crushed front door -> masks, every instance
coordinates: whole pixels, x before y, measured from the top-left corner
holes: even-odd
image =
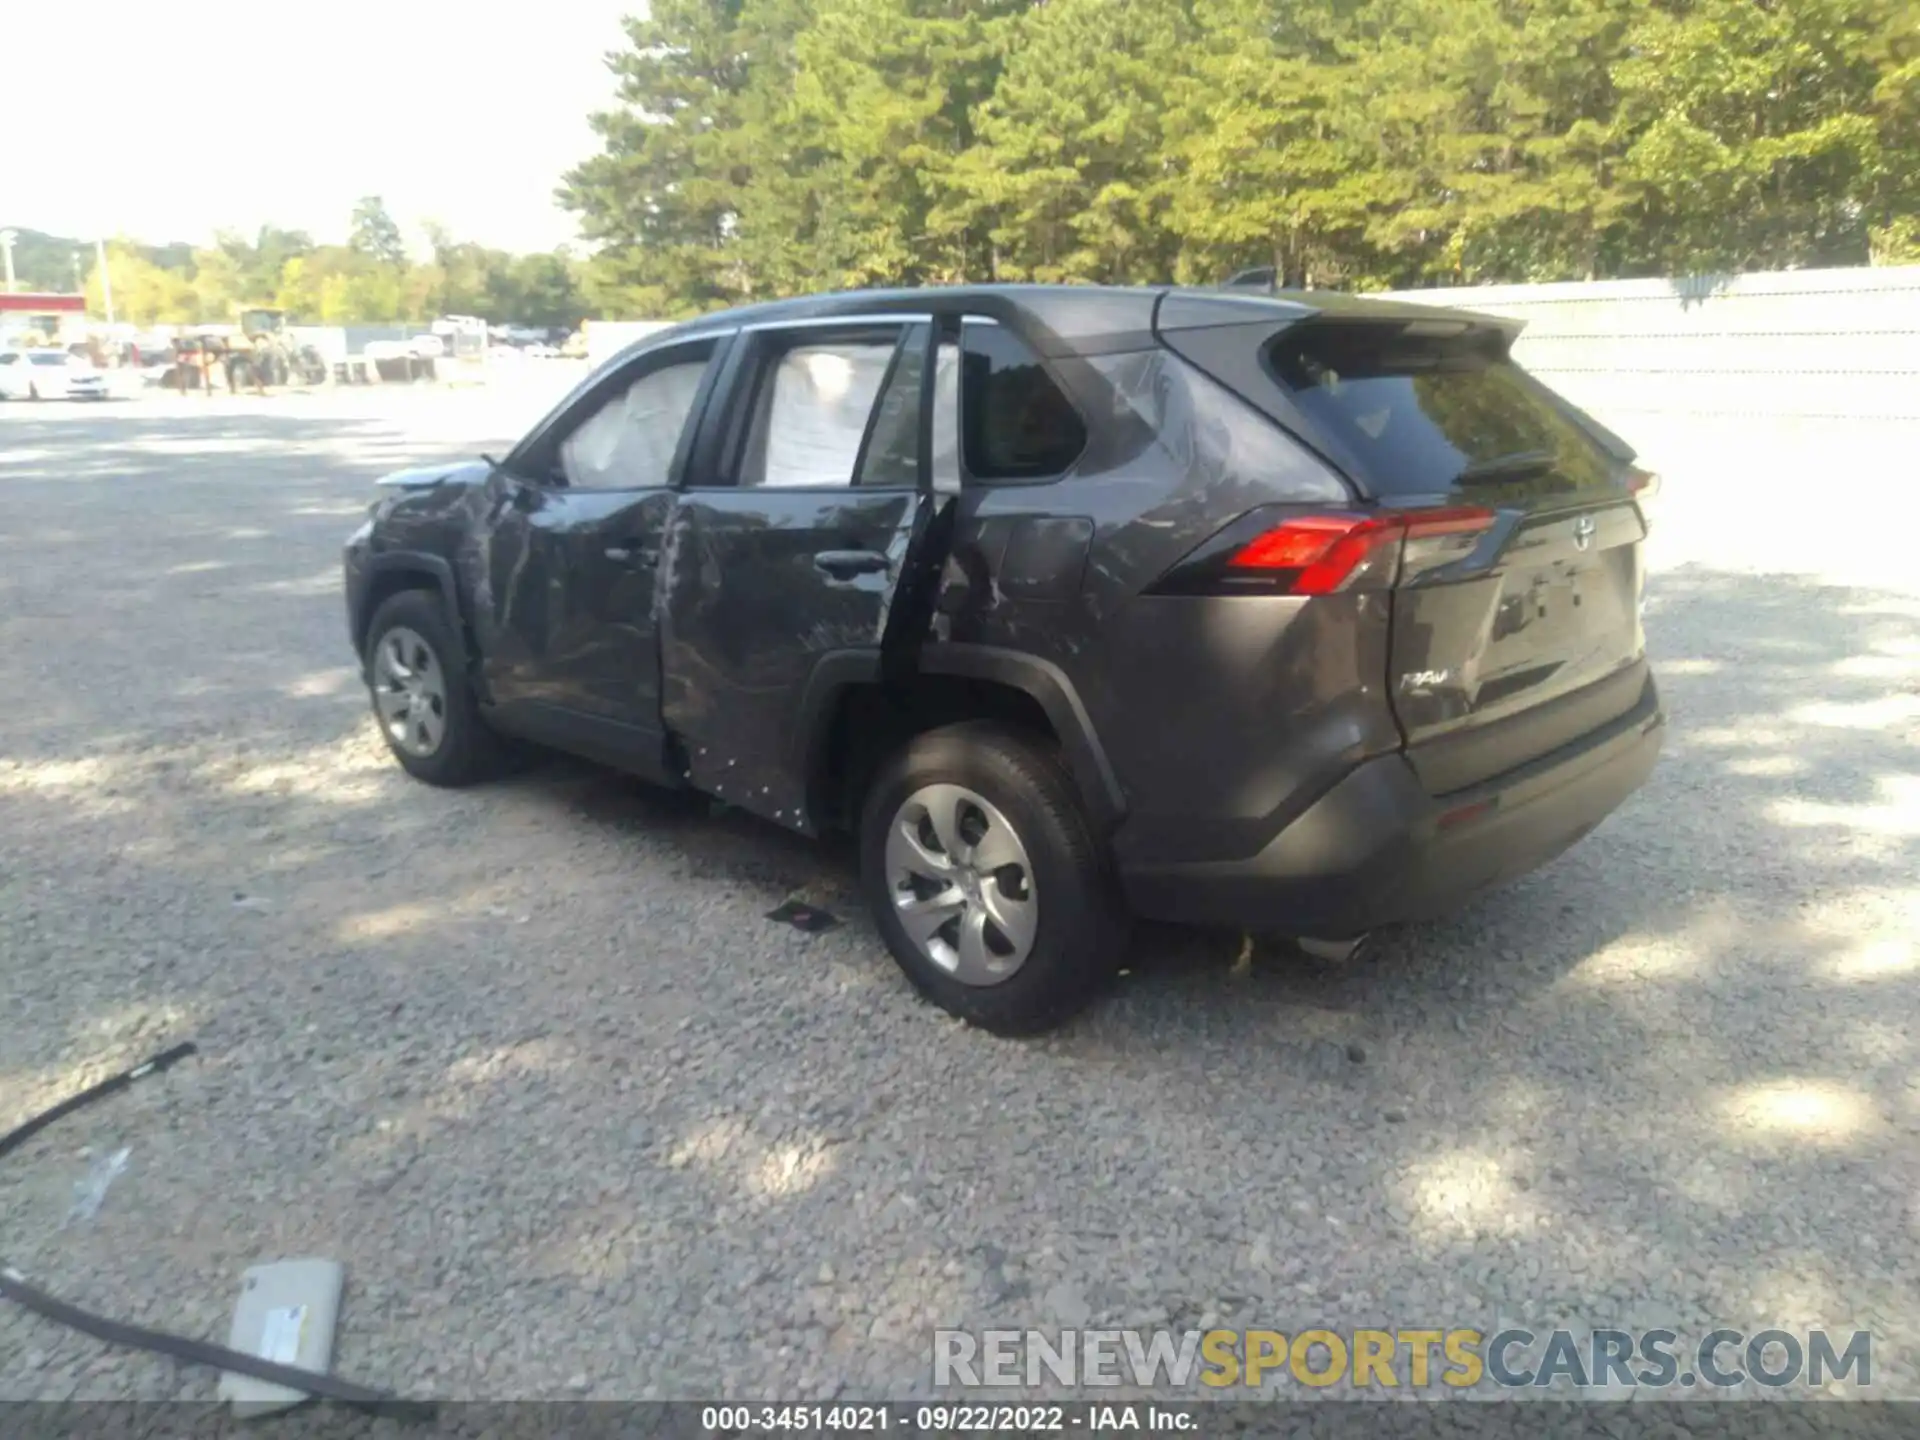
[[[878,678],[884,654],[895,679],[925,629],[923,594],[939,564],[930,553],[939,536],[929,452],[934,326],[927,317],[870,317],[754,327],[731,350],[722,384],[727,403],[703,436],[711,464],[692,466],[669,525],[661,621],[662,712],[696,786],[738,806],[810,833],[819,817],[808,814],[805,696],[823,663],[834,673]]]

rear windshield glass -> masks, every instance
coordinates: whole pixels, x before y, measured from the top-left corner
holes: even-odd
[[[1581,489],[1608,484],[1616,467],[1597,441],[1554,404],[1542,387],[1502,356],[1497,339],[1483,330],[1454,336],[1411,335],[1401,323],[1304,327],[1278,338],[1268,353],[1273,370],[1355,475],[1381,495],[1437,493],[1456,486],[1537,492]]]

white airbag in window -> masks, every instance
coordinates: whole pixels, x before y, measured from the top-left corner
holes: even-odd
[[[781,358],[773,372],[771,397],[765,417],[765,446],[762,472],[748,481],[772,487],[850,485],[864,433],[895,347],[890,344],[797,347]]]
[[[672,459],[693,404],[707,362],[670,365],[635,381],[623,395],[611,400],[570,436],[561,449],[569,485],[585,489],[653,488],[667,485]]]

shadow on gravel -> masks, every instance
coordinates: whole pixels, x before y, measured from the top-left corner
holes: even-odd
[[[1154,934],[1121,1004],[1090,1017],[1071,1040],[1081,1053],[1148,1051],[1181,1013],[1208,1032],[1208,1064],[1236,1047],[1245,1142],[1341,1067],[1326,1048],[1285,1033],[1303,1013],[1399,1063],[1400,1076],[1354,1108],[1411,1250],[1492,1295],[1515,1273],[1547,1314],[1649,1268],[1769,1315],[1831,1301],[1826,1313],[1865,1316],[1906,1308],[1885,1254],[1890,1216],[1910,1224],[1920,1118],[1920,945],[1920,598],[1690,567],[1655,578],[1649,624],[1671,731],[1654,781],[1597,833],[1544,871],[1482,898],[1454,921],[1396,930],[1354,966],[1328,967],[1280,954],[1241,981],[1223,977],[1235,938]],[[1705,1238],[1733,1231],[1746,1247],[1744,1262],[1701,1265]]]
[[[135,1137],[140,1204],[106,1209],[90,1239],[21,1226],[20,1254],[83,1301],[138,1255],[151,1293],[180,1296],[176,1327],[219,1334],[233,1271],[272,1252],[340,1254],[357,1277],[340,1367],[360,1379],[458,1395],[556,1393],[575,1369],[697,1393],[748,1372],[790,1396],[810,1381],[899,1396],[924,1372],[930,1324],[1191,1323],[1207,1312],[1248,1324],[1492,1324],[1500,1316],[1686,1326],[1833,1323],[1920,1340],[1913,1233],[1920,878],[1920,599],[1688,568],[1657,578],[1649,624],[1671,720],[1670,748],[1650,787],[1566,858],[1446,922],[1392,933],[1355,966],[1312,965],[1271,944],[1236,976],[1237,936],[1146,928],[1112,997],[1058,1036],[1018,1045],[962,1029],[913,1000],[856,907],[851,855],[560,759],[481,791],[434,793],[396,775],[362,717],[334,597],[303,587],[329,565],[367,470],[422,454],[381,427],[270,417],[206,422],[214,482],[166,448],[193,431],[129,417],[66,465],[0,463],[0,501],[33,518],[0,534],[0,909],[11,927],[0,991],[0,1127],[81,1082],[86,1069],[195,1037],[206,1059],[107,1119]],[[840,929],[806,938],[760,918],[794,890],[841,912]],[[0,1174],[0,1217],[42,1214],[34,1181]],[[0,1315],[0,1394],[40,1393],[47,1382],[11,1369]],[[9,454],[64,442],[10,424]]]

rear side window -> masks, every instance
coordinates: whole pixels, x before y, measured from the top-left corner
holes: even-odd
[[[744,485],[789,488],[851,485],[868,425],[897,349],[896,339],[797,345],[780,355],[761,384],[740,477]]]
[[[47,367],[65,366],[70,358],[63,352],[43,351],[32,354],[30,358],[32,364]]]
[[[1595,440],[1555,405],[1542,386],[1509,361],[1485,330],[1446,335],[1412,333],[1399,322],[1301,327],[1278,338],[1267,351],[1272,372],[1291,390],[1294,401],[1343,454],[1336,456],[1381,495],[1438,493],[1457,486],[1494,485],[1551,491],[1582,489],[1609,483],[1614,466]]]
[[[855,482],[856,486],[876,488],[915,488],[919,479],[922,401],[928,334],[925,326],[918,326],[909,332],[895,356],[891,370],[881,392]]]
[[[963,446],[967,472],[983,481],[1044,479],[1061,474],[1077,460],[1088,440],[1081,418],[1030,348],[1014,334],[996,325],[970,324],[963,327]]]

